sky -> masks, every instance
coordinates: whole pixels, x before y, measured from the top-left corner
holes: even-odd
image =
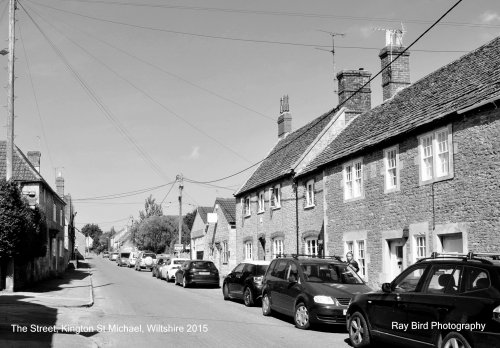
[[[179,214],[177,185],[172,183],[179,174],[184,175],[183,214],[200,206],[213,206],[216,197],[231,197],[253,171],[248,170],[210,186],[191,183],[186,180],[211,181],[238,173],[263,159],[277,141],[277,121],[281,96],[288,94],[293,130],[336,107],[331,33],[344,33],[335,37],[335,71],[363,68],[375,74],[380,70],[379,50],[385,45],[385,29],[405,28],[403,43],[407,46],[454,4],[457,0],[343,0],[256,0],[252,1],[194,0],[178,1],[135,0],[21,0],[16,13],[15,143],[25,153],[32,150],[41,151],[41,174],[54,189],[58,172],[65,178],[65,193],[72,196],[77,213],[76,222],[78,229],[89,223],[97,223],[104,231],[122,228],[137,218],[149,194],[162,203],[164,214]],[[415,81],[500,35],[500,6],[497,0],[464,0],[436,26],[412,47],[410,58],[411,82]],[[0,36],[8,46],[8,25],[7,0],[0,0]],[[382,103],[381,80],[377,77],[372,83],[372,107]],[[7,110],[0,108],[0,125],[6,125]],[[2,68],[0,77],[7,85],[7,72]],[[7,57],[0,57],[3,67],[7,68]],[[6,130],[3,126],[0,139],[6,139]]]

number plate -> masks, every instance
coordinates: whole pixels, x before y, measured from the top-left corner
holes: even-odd
[[[210,272],[200,272],[197,274],[202,275],[210,275]]]
[[[347,311],[347,309],[343,309],[343,315],[346,315]]]

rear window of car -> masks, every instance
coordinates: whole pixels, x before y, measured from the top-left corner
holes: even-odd
[[[143,258],[150,257],[154,259],[156,259],[156,254],[148,253],[149,254],[145,254],[144,253]]]
[[[181,265],[185,262],[187,261],[185,260],[174,260],[173,263],[175,265]]]
[[[268,265],[250,265],[252,264],[248,265],[248,271],[253,274],[256,275],[261,276],[259,275],[264,275],[268,267]]]
[[[122,253],[121,252],[120,257],[124,258],[128,258],[130,255],[130,253]]]
[[[191,263],[191,268],[196,268],[211,269],[215,268],[215,266],[212,262],[196,261]]]
[[[317,264],[301,264],[304,274],[306,282],[325,283],[352,284],[364,284],[363,280],[346,264],[319,263]]]

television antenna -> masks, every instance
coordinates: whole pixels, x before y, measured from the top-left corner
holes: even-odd
[[[401,21],[401,29],[387,28],[383,28],[377,27],[373,28],[373,30],[378,31],[385,31],[386,35],[386,46],[390,46],[391,48],[391,52],[393,46],[397,46],[402,47],[403,45],[403,38],[406,32],[407,32],[405,27],[403,23]]]
[[[335,57],[335,38],[336,36],[343,37],[347,34],[343,33],[331,32],[322,30],[318,30],[318,31],[326,33],[330,35],[332,39],[332,49],[330,50],[325,49],[317,47],[316,48],[316,49],[325,51],[330,52],[332,53],[333,69],[333,83],[334,87],[333,90],[336,95],[338,91],[336,86],[338,86],[336,74]]]

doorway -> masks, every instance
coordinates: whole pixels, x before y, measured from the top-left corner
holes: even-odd
[[[389,252],[389,279],[393,279],[400,274],[403,269],[403,249],[405,242],[401,239],[396,239],[392,240],[388,240]]]

